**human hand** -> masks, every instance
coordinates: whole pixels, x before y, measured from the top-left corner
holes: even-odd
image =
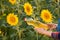
[[[50,30],[56,29],[57,25],[58,24],[50,23],[48,24],[47,24]]]
[[[46,35],[50,37],[51,37],[51,35],[52,31],[48,31],[43,29],[44,28],[34,28],[34,31],[35,29],[38,33]]]
[[[43,33],[47,31],[46,30],[42,28],[34,28],[34,30],[41,34],[45,34]]]

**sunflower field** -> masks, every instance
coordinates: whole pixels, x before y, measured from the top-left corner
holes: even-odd
[[[54,40],[54,39],[45,35],[41,34],[40,34],[34,30],[34,27],[40,27],[38,28],[42,27],[47,30],[49,30],[47,29],[49,28],[44,25],[43,24],[53,23],[58,23],[58,20],[57,22],[59,15],[59,10],[60,6],[59,5],[60,1],[58,0],[0,0],[0,40]],[[44,23],[42,24],[38,24],[40,23],[38,22]],[[53,30],[51,31],[55,31],[57,30]],[[35,21],[32,21],[33,20]]]

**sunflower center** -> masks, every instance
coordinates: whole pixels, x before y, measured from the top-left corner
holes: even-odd
[[[43,15],[46,17],[44,18],[49,19],[49,15],[47,13]]]
[[[10,17],[10,20],[13,24],[16,20],[15,19],[15,17]]]
[[[28,5],[27,8],[26,8],[29,13],[30,9]]]

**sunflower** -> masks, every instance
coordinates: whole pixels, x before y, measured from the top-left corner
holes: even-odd
[[[0,35],[2,33],[1,29],[0,31]]]
[[[42,10],[41,12],[41,16],[40,17],[44,20],[42,21],[48,22],[46,23],[52,22],[52,14],[48,11],[50,10]]]
[[[14,15],[14,13],[11,13],[7,15],[7,23],[11,25],[12,26],[17,25],[18,21],[18,19],[17,15]]]
[[[33,10],[31,4],[29,4],[28,2],[24,4],[24,11],[27,13],[25,14],[29,16],[32,15]]]
[[[16,0],[9,0],[9,1],[13,6],[16,2]]]

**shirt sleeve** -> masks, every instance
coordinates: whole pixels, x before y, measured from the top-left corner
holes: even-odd
[[[60,32],[52,32],[51,34],[52,38],[60,39]]]

